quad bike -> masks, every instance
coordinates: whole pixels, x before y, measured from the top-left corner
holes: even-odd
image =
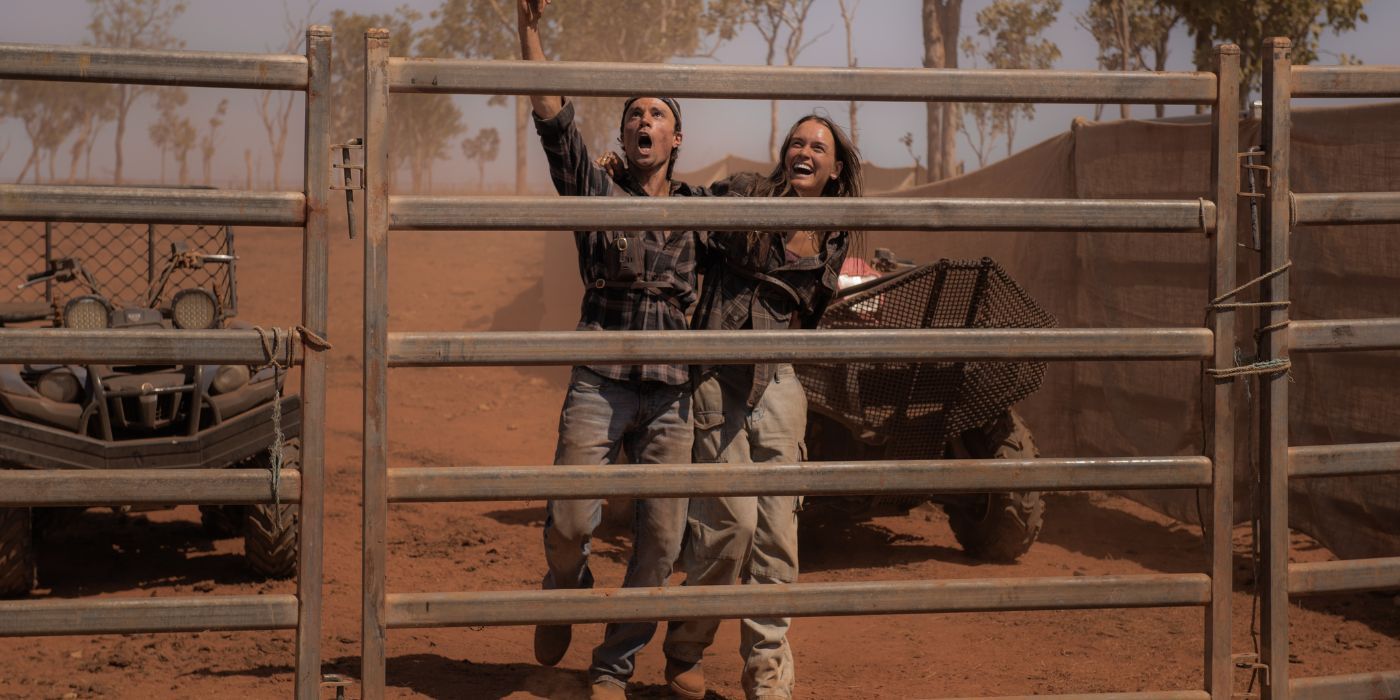
[[[796,368],[809,402],[806,440],[809,458],[817,461],[927,459],[1030,459],[1038,455],[1030,430],[1011,406],[1038,390],[1046,369],[1044,363],[982,362],[929,362],[925,363],[860,363],[800,365]],[[822,318],[820,328],[1052,328],[1056,323],[992,259],[915,264],[897,260],[888,250],[878,249],[871,262],[849,260],[842,274],[843,287]],[[945,509],[955,538],[970,556],[991,561],[1015,561],[1032,546],[1044,522],[1044,502],[1039,491],[895,497],[821,497],[808,499],[809,505],[865,514],[890,505],[907,510],[928,500]]]
[[[210,469],[241,468],[273,471],[271,447],[279,431],[284,439],[279,468],[296,469],[301,425],[300,398],[280,395],[285,375],[274,367],[174,365],[111,366],[107,365],[0,364],[0,469]],[[57,225],[45,226],[42,269],[9,286],[20,290],[44,287],[43,301],[0,302],[0,334],[8,327],[47,327],[120,332],[130,329],[204,329],[248,326],[229,319],[237,311],[232,231],[222,226],[204,243],[219,254],[193,252],[185,240],[169,240],[166,251],[159,251],[155,227],[141,227],[140,238],[146,249],[132,256],[131,240],[110,239],[95,256],[90,245],[83,248],[87,258],[51,256]],[[298,525],[295,505],[281,503],[243,506],[200,506],[202,523],[212,536],[243,536],[247,565],[259,577],[286,578],[296,573]],[[0,597],[26,596],[36,581],[35,541],[82,508],[0,508]],[[134,260],[146,267],[137,284],[126,284]],[[79,231],[74,240],[90,241],[101,236]]]

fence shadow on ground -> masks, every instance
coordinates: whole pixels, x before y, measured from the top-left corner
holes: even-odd
[[[970,565],[983,563],[952,547],[924,544],[918,536],[896,533],[869,521],[869,517],[884,511],[851,513],[832,507],[808,505],[799,517],[799,540],[801,569],[804,573],[855,569],[887,567],[930,560]]]
[[[1037,542],[1051,544],[1097,559],[1126,559],[1160,573],[1192,573],[1202,571],[1206,560],[1205,545],[1198,531],[1175,525],[1163,525],[1095,500],[1090,493],[1046,493],[1045,524]]]
[[[254,581],[240,552],[216,553],[214,542],[197,520],[153,521],[140,514],[129,514],[93,509],[76,516],[68,524],[39,536],[36,549],[40,586],[51,590],[51,596],[65,598],[142,589],[154,586],[191,586],[246,583]]]

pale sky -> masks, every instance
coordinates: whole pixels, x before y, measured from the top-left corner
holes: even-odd
[[[270,52],[284,42],[284,0],[189,0],[189,7],[174,29],[191,50]],[[761,160],[765,155],[768,136],[768,105],[760,101],[719,101],[690,99],[685,102],[686,147],[679,170],[697,169],[725,152]],[[242,186],[244,172],[243,149],[252,148],[257,171],[270,174],[270,152],[256,112],[256,91],[192,89],[185,113],[198,128],[203,126],[222,97],[230,99],[230,112],[215,161],[215,184]],[[863,67],[917,67],[921,64],[922,43],[918,0],[863,0],[856,21],[855,51]],[[86,0],[0,0],[4,8],[0,42],[79,44],[86,38],[89,6]],[[906,132],[914,133],[914,150],[922,157],[925,112],[922,104],[866,103],[859,114],[860,146],[866,158],[887,168],[913,164],[899,138]],[[1392,38],[1400,22],[1400,0],[1372,0],[1366,9],[1371,21],[1343,37],[1328,35],[1322,41],[1323,52],[1349,52],[1369,64],[1400,64],[1400,44]],[[457,97],[470,130],[493,126],[502,132],[501,157],[487,169],[487,181],[513,182],[513,109],[486,106],[484,98]],[[1059,19],[1046,35],[1058,44],[1063,54],[1057,69],[1095,69],[1096,48],[1093,39],[1074,22],[1089,0],[1065,0]],[[802,65],[845,65],[844,35],[836,0],[818,0],[808,24],[809,37],[825,32],[798,61]],[[155,181],[160,170],[145,128],[152,113],[149,104],[134,111],[125,142],[130,178]],[[1035,122],[1021,125],[1015,141],[1018,151],[1067,129],[1074,116],[1093,114],[1091,105],[1038,105]],[[366,13],[386,13],[403,3],[429,14],[439,0],[320,0],[311,21],[326,22],[334,9]],[[0,123],[0,150],[10,147],[0,164],[0,181],[13,181],[28,156],[28,140],[16,119]],[[716,64],[763,64],[763,46],[752,29],[719,49]],[[455,144],[449,150],[453,160],[438,162],[433,177],[439,187],[476,182],[476,166],[465,162]],[[847,103],[788,102],[781,104],[783,126],[815,108],[823,108],[844,125],[847,120]],[[294,127],[283,165],[285,189],[300,181],[300,129]],[[1169,69],[1190,70],[1191,41],[1179,26],[1170,51]],[[94,154],[94,174],[109,177],[112,153],[110,124],[103,132]],[[975,14],[991,0],[966,0],[962,34],[976,33]],[[541,187],[547,186],[542,153],[531,147],[530,178]],[[309,0],[285,0],[294,15],[304,14]],[[974,166],[976,159],[960,137],[960,156]],[[1134,106],[1136,116],[1150,116],[1151,106]],[[192,156],[192,176],[199,177],[198,154]],[[1185,114],[1190,108],[1174,107],[1167,114]],[[66,158],[60,157],[59,174],[66,174]],[[360,38],[336,37],[341,44]],[[620,0],[591,0],[598,5]],[[1324,53],[1322,63],[1336,60]]]

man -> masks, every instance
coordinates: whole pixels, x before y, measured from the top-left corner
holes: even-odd
[[[561,413],[555,464],[614,464],[623,448],[634,463],[690,463],[693,438],[688,366],[660,365],[575,367]],[[578,330],[687,330],[686,311],[696,300],[696,234],[692,232],[575,231],[580,271],[585,287]],[[593,163],[574,121],[574,105],[560,96],[531,96],[535,122],[557,191],[564,196],[698,196],[705,192],[670,179],[682,139],[680,106],[665,97],[633,97],[624,107],[619,138],[625,165],[615,178]],[[592,532],[601,521],[601,500],[582,499],[549,501],[543,539],[548,568],[543,584],[545,589],[590,588],[594,581],[587,562]],[[687,515],[687,499],[644,499],[636,502],[634,551],[628,565],[623,587],[664,586],[679,553]],[[656,622],[607,624],[604,640],[595,650],[589,673],[591,699],[623,700],[636,655],[655,633]],[[518,0],[519,32],[523,59],[544,61],[538,28],[545,0]],[[534,643],[537,661],[553,666],[565,655],[572,636],[568,625],[537,626]]]

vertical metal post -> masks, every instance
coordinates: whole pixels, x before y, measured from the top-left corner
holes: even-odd
[[[1230,700],[1233,688],[1233,667],[1231,655],[1233,558],[1232,534],[1235,442],[1234,379],[1208,376],[1203,384],[1210,409],[1203,426],[1213,467],[1211,512],[1206,527],[1212,595],[1206,610],[1205,685],[1213,700]],[[1228,43],[1216,49],[1217,98],[1212,111],[1212,186],[1217,215],[1212,254],[1211,299],[1236,287],[1237,213],[1240,167],[1236,156],[1239,149],[1239,119],[1240,49]],[[1220,370],[1234,366],[1236,316],[1232,310],[1218,310],[1209,317],[1214,339],[1213,367]]]
[[[388,211],[389,165],[387,134],[389,95],[388,79],[389,33],[384,29],[370,29],[366,34],[365,109],[365,158],[366,234],[364,240],[364,339],[363,510],[362,697],[366,700],[382,700],[385,690],[385,585],[387,506],[387,423]]]
[[[43,270],[50,270],[53,266],[53,222],[45,221],[44,226],[44,263]],[[45,280],[45,301],[52,306],[54,293],[54,284],[52,279]]]
[[[1289,695],[1288,562],[1289,549],[1287,460],[1288,440],[1288,374],[1283,372],[1260,376],[1261,487],[1263,498],[1261,537],[1263,580],[1255,584],[1262,586],[1262,661],[1269,669],[1263,689],[1263,700],[1287,700]],[[1284,38],[1271,38],[1266,45],[1268,53],[1264,58],[1263,95],[1264,104],[1263,137],[1270,170],[1270,185],[1267,189],[1261,271],[1277,270],[1289,261],[1290,203],[1291,66],[1290,59],[1291,40]],[[1286,324],[1289,318],[1288,307],[1269,308],[1260,314],[1265,326],[1277,329],[1260,335],[1259,356],[1262,361],[1277,361],[1289,358]],[[1265,301],[1288,301],[1290,276],[1286,271],[1265,282],[1262,296]]]
[[[147,224],[147,260],[148,264],[147,273],[147,287],[150,288],[154,283],[156,276],[156,245],[155,224]]]
[[[298,700],[316,700],[320,697],[324,519],[324,481],[326,402],[326,356],[320,352],[306,353],[302,368],[303,421],[301,455],[302,483],[301,487],[298,576],[299,613],[297,635],[296,695]],[[329,174],[325,159],[330,143],[330,88],[332,33],[328,26],[311,26],[306,33],[306,51],[309,72],[305,103],[304,190],[306,201],[306,220],[303,234],[302,325],[325,338],[328,334],[328,218]]]

